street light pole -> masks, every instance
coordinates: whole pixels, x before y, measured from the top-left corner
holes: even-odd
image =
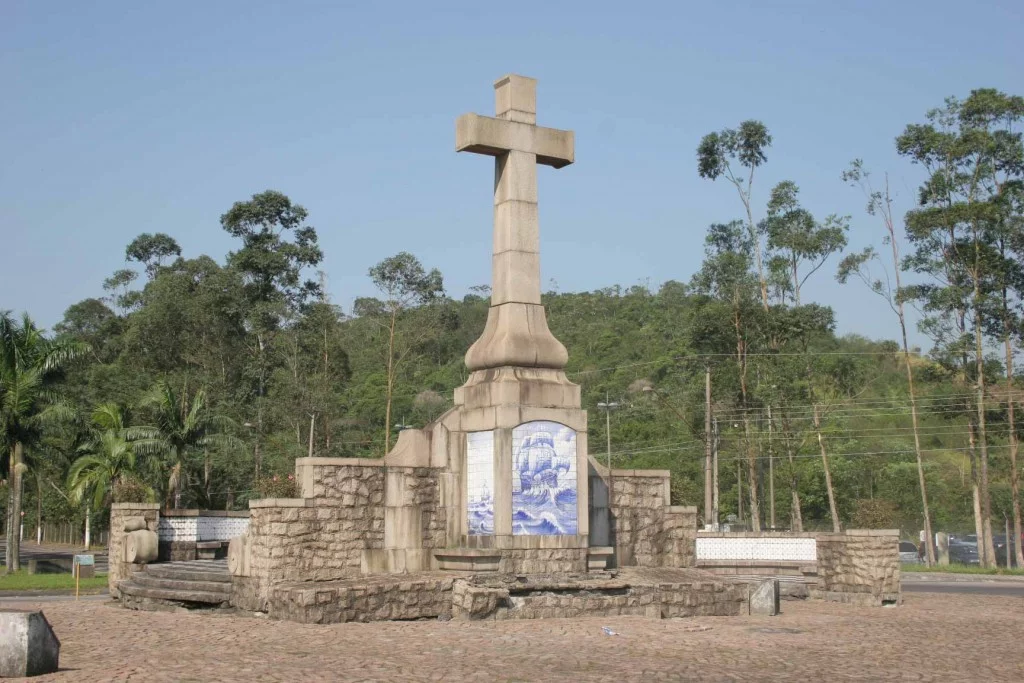
[[[619,407],[620,403],[610,401],[608,392],[606,392],[606,401],[597,403],[599,409],[603,409],[606,414],[606,432],[608,481],[608,495],[609,509],[610,511],[612,500],[612,474],[611,451],[610,416],[611,411]]]

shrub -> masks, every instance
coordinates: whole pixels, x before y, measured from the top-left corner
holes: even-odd
[[[139,503],[152,502],[154,497],[152,489],[136,479],[127,478],[116,481],[112,488],[112,501],[116,503]]]
[[[286,478],[275,475],[270,477],[262,477],[256,481],[255,488],[256,495],[252,498],[295,498],[299,497],[298,485],[293,475],[289,474]]]

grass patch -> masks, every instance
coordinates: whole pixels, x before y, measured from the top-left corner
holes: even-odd
[[[1001,575],[1024,576],[1024,569],[987,568],[971,565],[953,564],[942,566],[934,566],[930,567],[924,564],[901,564],[901,571],[908,572],[947,573],[956,574],[991,575]]]
[[[75,587],[75,578],[69,573],[37,574],[29,574],[24,570],[10,574],[0,574],[0,591],[44,591],[67,590],[73,591]],[[80,582],[80,590],[84,591],[105,588],[107,584],[107,575],[99,575],[92,578],[83,578]]]

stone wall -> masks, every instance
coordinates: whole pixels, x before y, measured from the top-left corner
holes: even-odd
[[[338,499],[269,499],[252,501],[248,535],[249,555],[249,581],[239,582],[239,600],[232,600],[239,608],[265,612],[270,587],[281,582],[294,581],[325,581],[360,575],[364,549],[383,548],[384,529],[383,506],[370,504],[371,499],[382,494],[382,478],[366,477],[351,481],[351,505],[340,505]]]
[[[160,517],[159,504],[137,503],[113,503],[110,518],[110,531],[108,545],[108,590],[114,599],[120,598],[120,593],[117,587],[120,581],[129,577],[133,565],[124,561],[124,541],[126,534],[124,530],[125,520],[134,517],[143,517],[146,521],[148,530],[157,532]]]
[[[393,576],[364,577],[356,581],[329,582],[318,584],[301,583],[280,585],[273,588],[268,603],[269,617],[307,623],[327,624],[332,623],[396,620],[433,619],[450,616],[451,610],[451,591],[455,577],[438,573],[420,573],[407,580]]]
[[[365,551],[384,549],[384,495],[385,472],[381,460],[304,458],[297,461],[297,478],[304,498],[255,500],[250,502],[250,523],[245,539],[245,569],[234,573],[232,605],[252,611],[266,611],[271,588],[284,582],[307,581],[329,581],[360,575]]]
[[[898,604],[900,600],[900,566],[898,548],[899,530],[849,530],[839,534],[817,534],[818,582],[810,594],[824,599],[866,605]]]
[[[591,473],[590,492],[596,506],[592,512],[591,529],[598,529],[598,535],[591,539],[591,546],[609,545],[615,547],[615,562],[618,566],[659,567],[692,567],[694,563],[694,549],[697,525],[697,511],[695,507],[670,506],[670,473],[666,470],[613,470],[609,479],[607,470],[591,459],[590,464]],[[610,517],[607,534],[602,538],[600,530],[603,525],[599,518],[602,513]],[[602,509],[602,502],[610,499],[610,507]]]

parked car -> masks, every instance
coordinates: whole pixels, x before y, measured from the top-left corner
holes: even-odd
[[[958,540],[951,539],[949,543],[949,554],[951,563],[955,563],[971,565],[980,565],[977,543],[964,540]]]
[[[899,555],[901,563],[916,563],[920,561],[917,545],[911,541],[904,540],[899,542]]]

